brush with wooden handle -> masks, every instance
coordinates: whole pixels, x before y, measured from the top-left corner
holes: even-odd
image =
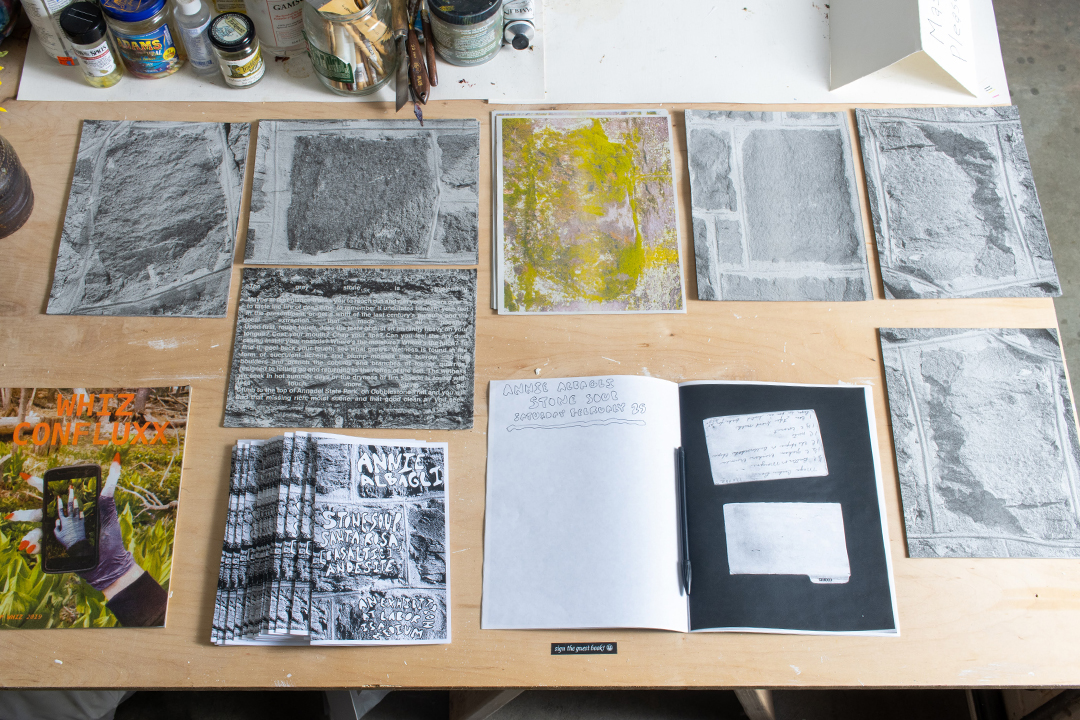
[[[409,68],[410,84],[414,93],[414,97],[422,104],[426,104],[430,91],[430,85],[423,52],[420,47],[418,38],[412,22],[415,17],[418,4],[417,0],[410,0],[409,7],[409,24],[407,34],[407,46],[409,61]]]
[[[436,65],[433,32],[428,12],[427,0],[422,0],[421,7],[421,18],[427,64],[428,77],[431,87],[438,86],[438,79]]]

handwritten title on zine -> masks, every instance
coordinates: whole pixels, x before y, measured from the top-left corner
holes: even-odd
[[[501,396],[517,398],[509,430],[559,428],[608,423],[613,421],[643,424],[648,404],[632,396],[618,377],[598,377],[543,381],[528,381],[508,383],[502,386]]]
[[[726,416],[707,418],[703,422],[714,485],[793,478],[820,477],[829,475],[816,413],[813,409]]]
[[[323,565],[326,576],[363,575],[381,578],[402,578],[404,574],[404,561],[403,550],[405,535],[402,510],[398,507],[332,506],[319,511],[321,532],[319,553],[323,554],[318,564]]]

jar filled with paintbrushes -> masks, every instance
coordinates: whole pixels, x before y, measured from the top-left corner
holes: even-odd
[[[341,95],[365,95],[377,91],[394,75],[398,61],[394,48],[393,34],[390,28],[390,0],[305,0],[303,10],[304,29],[312,63],[320,80],[332,91]]]

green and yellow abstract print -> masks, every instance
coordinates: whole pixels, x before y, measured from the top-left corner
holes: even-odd
[[[640,115],[619,114],[588,116],[569,114],[500,117],[501,141],[501,311],[514,313],[572,312],[676,312],[684,310],[675,196],[671,165],[669,117],[665,114]]]

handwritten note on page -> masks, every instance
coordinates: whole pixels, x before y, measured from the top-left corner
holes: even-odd
[[[715,417],[703,421],[714,485],[719,485],[800,477],[820,477],[829,475],[816,413],[813,409]]]
[[[731,574],[806,575],[814,584],[845,584],[851,579],[841,504],[837,503],[736,503],[723,506],[729,570]]]

